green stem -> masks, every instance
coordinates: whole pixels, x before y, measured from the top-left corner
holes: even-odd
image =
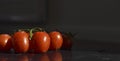
[[[17,31],[24,31],[29,32],[31,30],[29,29],[20,29]]]
[[[44,31],[43,28],[37,27],[36,27],[32,29],[39,31]]]
[[[30,41],[33,35],[33,30],[35,29],[30,29],[29,34],[30,32]]]
[[[36,27],[34,28],[33,28],[29,30],[30,36],[30,41],[32,37],[33,36],[33,32],[42,31],[43,33],[44,30],[42,28]]]

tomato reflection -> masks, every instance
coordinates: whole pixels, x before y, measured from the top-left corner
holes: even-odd
[[[46,54],[44,54],[40,56],[39,61],[50,61],[48,55]]]
[[[7,59],[4,55],[0,55],[0,61],[7,61]]]
[[[36,54],[32,53],[26,54],[1,54],[0,57],[0,61],[62,61],[63,59],[62,55],[60,51],[51,51],[46,53],[40,54]]]
[[[10,59],[11,55],[9,54],[4,54],[6,53],[2,54],[4,53],[0,54],[0,61],[10,61]]]
[[[63,60],[62,55],[60,51],[53,51],[55,52],[51,52],[49,55],[50,60],[53,61],[62,61]]]
[[[37,54],[33,57],[31,61],[50,61],[50,60],[47,54],[45,53],[43,54]]]
[[[57,51],[53,51],[46,53],[42,54],[38,54],[34,55],[34,58],[33,56],[31,61],[62,61],[63,60],[61,52]]]
[[[29,57],[27,58],[31,59],[36,55],[34,53],[30,53],[26,55]]]
[[[17,61],[29,61],[28,56],[26,55],[21,55],[16,58],[18,58]]]
[[[25,54],[11,54],[9,60],[7,61],[29,61],[29,59],[27,55]]]

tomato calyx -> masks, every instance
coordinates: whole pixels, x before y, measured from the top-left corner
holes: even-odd
[[[44,29],[39,27],[36,27],[29,30],[30,37],[30,41],[32,37],[34,32],[45,32],[45,30]]]
[[[74,37],[76,35],[72,35],[74,34],[70,32],[63,32],[64,35],[65,33],[65,35],[70,37]]]
[[[40,32],[38,31],[42,32],[46,32],[45,31],[44,29],[39,27],[34,27],[36,28],[26,29],[19,29],[14,32],[20,31],[24,31],[30,34],[28,35],[30,36],[29,39],[31,40],[32,37],[34,32]]]
[[[31,30],[29,29],[19,29],[15,32],[23,31],[27,32],[27,33]]]

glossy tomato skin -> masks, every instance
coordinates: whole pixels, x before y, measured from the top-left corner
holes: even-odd
[[[29,53],[33,53],[33,50],[34,46],[32,41],[31,40],[30,33],[27,33],[29,37],[29,47],[28,51]]]
[[[10,50],[12,46],[11,40],[11,36],[7,34],[0,34],[0,51],[5,52],[11,51]]]
[[[29,51],[27,52],[32,53],[33,53],[34,47],[33,43],[30,39],[29,41]]]
[[[56,50],[61,48],[63,43],[63,39],[61,33],[56,31],[53,31],[49,33],[49,35],[51,39],[50,49],[52,50]]]
[[[24,53],[28,51],[29,47],[29,35],[24,31],[17,31],[19,32],[15,32],[12,39],[13,47],[16,53]]]
[[[44,53],[48,51],[50,44],[50,38],[48,34],[49,33],[44,32],[40,31],[42,32],[35,32],[32,37],[31,41],[33,42],[34,48],[34,52],[37,53]]]

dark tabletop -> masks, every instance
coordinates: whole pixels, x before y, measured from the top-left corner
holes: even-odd
[[[110,43],[90,41],[82,40],[74,40],[73,43],[72,49],[70,50],[66,50],[50,51],[46,52],[48,53],[40,54],[29,53],[21,54],[15,54],[14,52],[4,53],[0,53],[0,61],[119,61],[120,59],[120,43],[112,43],[112,42]]]
[[[88,60],[95,61],[116,61],[120,60],[120,54],[118,53],[102,53],[95,51],[82,51],[68,50],[70,51],[66,50],[61,50],[59,51],[50,51],[46,53],[42,54],[32,54],[34,53],[21,54],[7,53],[0,53],[0,61],[90,61]]]

